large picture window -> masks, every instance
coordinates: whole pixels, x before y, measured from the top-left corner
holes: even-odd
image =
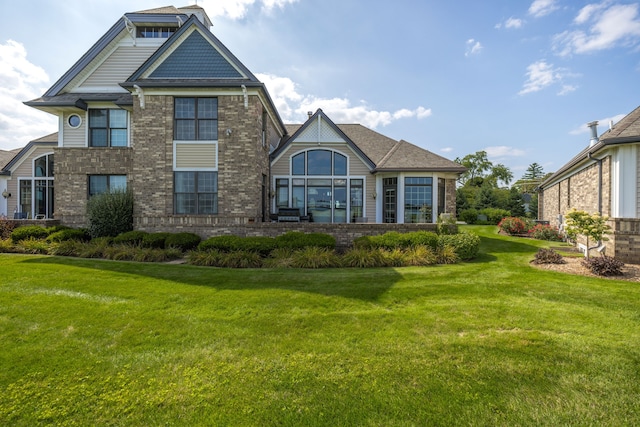
[[[189,141],[204,140],[213,141],[218,139],[218,102],[217,98],[175,98],[174,113],[174,136],[175,140],[185,140]]]
[[[405,180],[405,223],[429,223],[433,222],[432,215],[433,210],[432,187],[433,178],[429,177],[407,177]]]
[[[14,217],[19,218],[53,218],[54,204],[54,154],[49,154],[36,158],[33,162],[33,174],[32,178],[20,179],[19,184],[19,211],[15,213]]]
[[[126,147],[128,144],[128,131],[127,126],[128,118],[126,110],[112,109],[91,109],[89,112],[89,146],[94,147]]]
[[[175,214],[217,214],[218,210],[218,181],[217,172],[189,171],[191,172],[174,172],[174,210]]]
[[[126,175],[90,175],[89,178],[88,191],[89,197],[107,192],[118,191],[124,191],[127,187],[127,180]]]

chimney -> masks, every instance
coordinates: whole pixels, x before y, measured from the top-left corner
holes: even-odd
[[[309,120],[313,115],[313,112],[311,111],[309,111],[307,112]]]
[[[594,146],[595,144],[599,142],[599,140],[597,130],[598,121],[593,121],[587,124],[591,131],[590,146]]]

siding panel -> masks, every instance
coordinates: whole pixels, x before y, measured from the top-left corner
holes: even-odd
[[[175,164],[176,168],[196,169],[207,168],[215,168],[216,164],[217,148],[216,144],[181,143],[177,143],[175,148],[176,156]]]
[[[142,47],[126,46],[120,46],[80,85],[80,88],[87,87],[106,87],[113,86],[122,92],[122,88],[116,83],[123,82],[137,70],[143,62],[153,54],[157,50],[158,46],[146,46]]]

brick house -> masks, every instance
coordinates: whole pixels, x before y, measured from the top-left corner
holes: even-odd
[[[134,194],[134,228],[149,231],[188,229],[204,236],[214,234],[213,228],[268,221],[280,208],[298,208],[299,214],[316,222],[341,223],[366,222],[434,222],[439,212],[455,213],[455,181],[464,167],[405,141],[395,141],[360,125],[335,125],[320,109],[301,125],[284,125],[265,86],[210,32],[211,23],[203,8],[196,6],[177,8],[172,6],[126,14],[113,25],[42,97],[24,103],[59,117],[59,130],[46,141],[33,141],[30,150],[20,152],[15,163],[33,164],[34,156],[48,155],[50,190],[43,204],[39,200],[35,171],[3,169],[5,189],[16,196],[5,203],[7,211],[28,217],[54,218],[69,226],[85,226],[87,198],[105,191],[126,188]]]
[[[539,219],[548,220],[552,225],[563,226],[563,216],[572,208],[608,217],[611,231],[607,236],[608,240],[604,242],[606,254],[630,263],[640,263],[640,106],[598,137],[596,121],[588,124],[591,129],[591,140],[588,146],[540,185]]]

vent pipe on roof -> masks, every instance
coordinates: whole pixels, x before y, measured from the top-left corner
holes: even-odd
[[[309,120],[313,115],[313,112],[311,111],[309,111],[307,112]]]
[[[599,140],[597,130],[598,121],[593,121],[587,124],[591,131],[590,146],[594,146]]]

